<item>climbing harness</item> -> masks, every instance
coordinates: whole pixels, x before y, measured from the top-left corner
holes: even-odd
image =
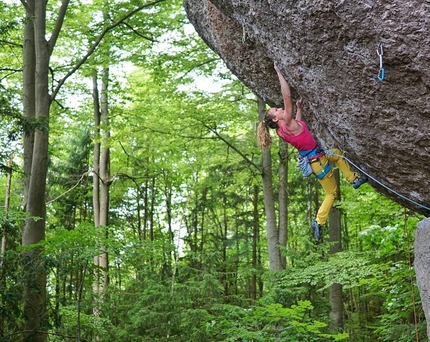
[[[354,166],[358,171],[374,181],[389,191],[409,202],[413,204],[422,208],[430,211],[430,207],[425,206],[395,191],[384,184],[373,177],[371,176],[360,168],[349,159],[343,155],[336,154],[328,150],[325,150],[326,154],[332,156],[336,156],[345,159],[350,164]]]
[[[331,166],[328,162],[326,165],[322,166],[320,162],[321,169],[322,168],[320,172],[316,174],[315,175],[317,179],[321,179],[325,177],[330,171],[331,170]]]
[[[313,148],[315,149],[309,150],[299,151],[299,155],[302,157],[306,157],[310,160],[312,159],[316,159],[324,155],[325,153],[326,152],[322,149],[318,147]]]
[[[321,179],[327,175],[331,169],[331,167],[329,163],[323,166],[319,161],[319,158],[325,154],[324,150],[318,147],[311,150],[299,151],[299,157],[298,166],[302,173],[303,177],[309,177],[313,172],[311,164],[315,162],[319,162],[321,167],[321,172],[315,173],[316,179]]]
[[[377,53],[379,57],[380,66],[379,71],[377,78],[381,81],[383,80],[385,75],[385,71],[383,65],[383,48],[382,43],[379,43],[377,49]]]

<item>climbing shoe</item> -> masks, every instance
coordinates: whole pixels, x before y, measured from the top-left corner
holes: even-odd
[[[312,229],[314,233],[315,238],[317,242],[320,240],[321,236],[321,227],[316,220],[313,220],[311,226]]]
[[[354,188],[357,189],[363,184],[367,182],[368,180],[368,178],[364,176],[360,177],[356,177],[354,181],[351,183]]]

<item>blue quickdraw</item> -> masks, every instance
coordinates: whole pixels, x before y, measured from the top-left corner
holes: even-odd
[[[384,80],[385,75],[385,71],[383,67],[383,50],[382,43],[379,43],[378,47],[377,48],[377,53],[379,57],[380,65],[379,72],[377,77],[380,81]]]

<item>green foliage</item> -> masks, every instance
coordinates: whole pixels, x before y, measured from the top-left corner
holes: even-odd
[[[410,260],[413,250],[413,233],[419,218],[379,195],[367,184],[356,191],[342,179],[342,201],[336,205],[343,211],[343,252],[329,255],[330,243],[314,245],[309,228],[309,217],[314,215],[322,196],[321,188],[314,178],[304,180],[296,170],[295,154],[289,148],[288,193],[288,245],[282,249],[288,263],[285,271],[269,274],[263,199],[261,193],[261,154],[255,145],[256,102],[254,97],[227,69],[189,26],[180,0],[162,2],[144,9],[107,33],[93,56],[64,86],[51,107],[49,128],[50,136],[46,241],[19,250],[21,225],[26,218],[18,206],[23,200],[21,183],[13,183],[12,200],[15,209],[0,213],[0,219],[8,240],[0,286],[1,312],[5,318],[4,332],[11,337],[23,329],[24,318],[20,305],[24,283],[38,272],[47,272],[48,339],[55,341],[78,339],[112,341],[349,341],[414,341],[416,328],[421,342],[426,340],[425,322]],[[107,26],[140,5],[134,1],[71,2],[51,64],[51,82],[53,87],[77,64]],[[5,164],[12,147],[9,143],[34,130],[48,128],[47,124],[21,119],[19,109],[22,22],[14,20],[22,15],[23,8],[1,3],[0,33],[3,45],[1,77],[0,110],[4,141],[0,163]],[[111,173],[109,227],[94,228],[92,202],[92,147],[102,138],[94,136],[91,79],[94,71],[108,66],[111,70],[108,93],[111,137],[104,142],[111,150]],[[95,276],[103,271],[92,263],[103,246],[109,255],[109,281],[96,316],[94,312],[96,294],[92,288]],[[342,284],[345,310],[345,332],[329,328],[330,288],[333,284]],[[43,254],[26,273],[17,265],[32,261],[32,251]],[[49,1],[48,28],[53,28],[57,4]],[[273,175],[278,172],[279,162],[273,153]],[[216,84],[217,92],[210,91],[206,84]],[[274,177],[274,191],[277,196],[278,180]],[[102,11],[110,19],[106,23]]]
[[[319,291],[325,290],[335,283],[340,284],[346,289],[359,286],[363,280],[374,276],[378,266],[373,264],[364,253],[347,251],[337,253],[326,260],[319,260],[313,264],[309,265],[304,269],[300,268],[296,268],[278,274],[281,287],[292,287],[304,284],[308,284],[312,286],[319,285]]]
[[[379,270],[375,274],[375,281],[367,283],[371,291],[378,294],[383,300],[384,312],[380,315],[381,325],[375,329],[375,333],[384,337],[380,341],[414,341],[417,333],[421,342],[425,340],[426,333],[425,318],[420,308],[419,292],[415,282],[415,274],[412,266],[413,244],[412,238],[413,227],[416,223],[416,219],[412,219],[410,224],[402,226],[398,225],[385,227],[373,226],[362,232],[363,248],[372,252],[371,260],[379,264]]]
[[[226,341],[324,341],[340,341],[345,339],[349,336],[346,334],[335,335],[324,333],[323,329],[327,327],[327,324],[312,319],[310,313],[314,308],[309,301],[300,301],[296,305],[292,305],[290,308],[285,308],[280,304],[273,303],[267,304],[261,307],[252,308],[246,311],[246,315],[242,320],[247,323],[247,329],[243,329],[243,322],[240,322],[241,329],[234,328],[226,331],[226,336],[232,336]],[[236,330],[236,337],[234,333]]]
[[[78,330],[80,330],[82,340],[91,340],[94,336],[98,336],[106,341],[109,337],[108,331],[112,328],[112,323],[109,319],[95,316],[93,313],[80,312],[78,317],[78,310],[76,305],[71,305],[69,306],[60,306],[59,315],[61,318],[61,325],[64,332],[68,332],[69,336],[74,336]],[[64,338],[52,337],[51,341],[62,341]]]
[[[327,325],[312,318],[313,307],[309,301],[301,301],[289,308],[285,308],[268,300],[263,300],[255,306],[241,306],[224,303],[225,299],[222,294],[222,286],[216,278],[208,274],[203,274],[201,279],[188,280],[184,283],[177,283],[173,285],[167,282],[156,282],[146,279],[142,287],[138,287],[134,284],[125,291],[127,300],[118,302],[115,310],[117,319],[126,313],[127,319],[121,319],[122,324],[116,327],[112,327],[111,338],[123,336],[127,336],[131,342],[140,340],[138,336],[145,336],[144,340],[163,341],[168,337],[180,341],[330,341],[339,341],[347,339],[347,334],[331,334],[326,332]]]
[[[87,261],[92,260],[92,258],[100,249],[100,244],[106,241],[101,242],[97,237],[97,232],[95,226],[89,223],[85,222],[76,227],[72,230],[68,230],[63,228],[59,228],[47,239],[41,243],[45,254],[53,256],[57,254],[62,258],[69,259],[75,259],[79,263],[84,263]]]
[[[0,157],[0,173],[7,173],[10,171],[9,162],[10,155],[16,154],[19,150],[20,146],[19,140],[22,136],[22,132],[26,130],[25,126],[18,109],[14,105],[12,100],[13,94],[12,94],[0,85]]]

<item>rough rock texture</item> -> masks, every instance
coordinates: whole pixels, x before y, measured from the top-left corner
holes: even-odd
[[[414,263],[416,275],[417,283],[420,291],[420,295],[425,316],[428,323],[430,322],[430,262],[429,264],[430,256],[430,218],[427,218],[419,223],[415,236],[415,258]],[[427,333],[430,338],[430,324],[427,324]]]
[[[294,91],[294,101],[299,95],[306,101],[305,118],[323,147],[340,147],[353,162],[375,179],[369,182],[375,189],[407,207],[425,214],[429,214],[430,194],[428,165],[430,148],[430,0],[365,0],[361,1],[289,0],[184,0],[184,5],[190,20],[200,35],[211,48],[220,55],[230,70],[247,86],[270,105],[282,105],[279,85],[272,63],[278,60],[284,74]],[[379,43],[383,45],[384,81],[378,80],[379,58],[376,51]],[[387,190],[380,182],[393,191]]]

